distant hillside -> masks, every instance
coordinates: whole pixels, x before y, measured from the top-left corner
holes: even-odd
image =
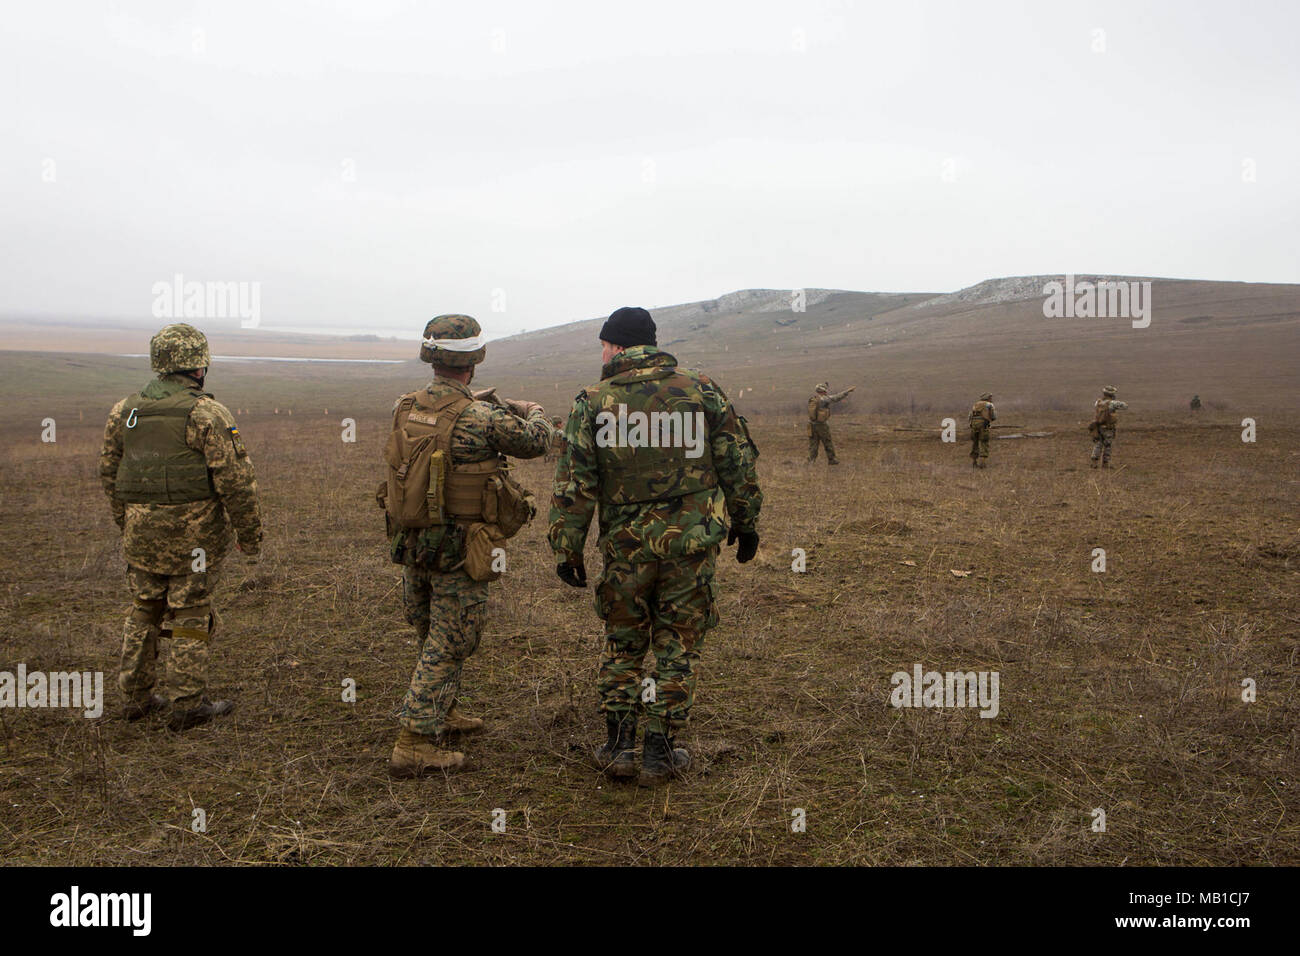
[[[960,406],[990,388],[1004,405],[1063,409],[1088,406],[1103,384],[1117,384],[1125,396],[1152,410],[1180,410],[1195,391],[1206,401],[1240,410],[1299,406],[1300,285],[1105,277],[1119,281],[1151,281],[1151,325],[1138,329],[1126,318],[1045,318],[1043,288],[1063,276],[994,278],[951,294],[807,290],[806,312],[791,311],[791,291],[749,290],[702,302],[651,309],[659,328],[659,343],[685,365],[705,369],[749,410],[796,413],[816,382],[828,379],[834,387],[860,386],[843,409],[872,412]],[[549,391],[565,406],[578,387],[599,376],[600,356],[597,334],[603,319],[597,318],[492,342],[482,378],[537,396],[544,404]],[[1080,275],[1075,282],[1100,278]]]
[[[707,370],[746,411],[798,415],[815,382],[826,380],[834,387],[859,386],[840,412],[951,414],[988,388],[1002,409],[1086,410],[1103,384],[1117,384],[1123,397],[1147,413],[1179,412],[1194,392],[1216,413],[1249,414],[1300,406],[1300,285],[1106,277],[1121,282],[1152,282],[1150,327],[1136,329],[1127,318],[1045,318],[1043,288],[1061,275],[993,278],[956,292],[877,293],[824,289],[802,289],[802,312],[792,290],[744,289],[708,301],[650,308],[659,328],[659,343],[687,366]],[[579,387],[599,378],[601,316],[492,341],[476,383],[499,385],[508,394],[532,397],[562,415]],[[215,354],[404,360],[400,366],[335,366],[327,373],[332,386],[373,381],[377,393],[399,392],[428,373],[416,363],[414,341],[368,336],[310,336],[222,327],[208,330]],[[0,349],[29,349],[53,354],[138,353],[147,350],[147,330],[137,324],[93,326],[73,320],[39,324],[0,319]],[[225,374],[257,377],[256,363],[240,363]],[[291,377],[325,376],[324,370],[302,370]],[[492,315],[479,316],[490,333]],[[1078,275],[1075,282],[1100,278]]]

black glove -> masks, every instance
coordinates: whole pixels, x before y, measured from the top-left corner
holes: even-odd
[[[580,558],[575,561],[565,561],[558,564],[556,570],[558,576],[565,583],[573,587],[584,588],[588,585],[584,562]]]
[[[759,535],[755,532],[740,532],[732,525],[727,541],[728,547],[739,539],[739,545],[737,551],[737,563],[748,563],[756,554],[759,543]]]

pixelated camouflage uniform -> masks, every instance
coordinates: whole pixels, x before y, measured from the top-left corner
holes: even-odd
[[[982,398],[972,406],[969,417],[969,423],[971,438],[971,445],[970,456],[973,462],[978,459],[987,459],[989,454],[989,447],[992,422],[996,420],[997,416],[995,408],[992,402],[986,398]]]
[[[1112,445],[1116,434],[1117,419],[1115,412],[1128,408],[1127,402],[1115,400],[1112,393],[1106,393],[1094,403],[1094,420],[1097,426],[1093,442],[1091,461],[1095,463],[1100,458],[1102,465],[1108,465],[1111,458]]]
[[[647,732],[671,735],[686,724],[694,698],[696,670],[705,633],[717,623],[714,571],[719,546],[727,532],[727,516],[737,532],[755,532],[762,501],[755,468],[758,453],[743,422],[719,386],[700,373],[679,369],[673,356],[653,346],[632,346],[603,366],[601,383],[579,392],[565,429],[566,451],[557,466],[547,537],[558,558],[573,562],[581,560],[590,522],[597,513],[604,568],[595,589],[595,610],[607,626],[598,682],[601,709],[607,716],[636,714],[640,702]],[[634,450],[597,445],[598,413],[615,412],[620,402],[634,409],[677,407],[703,412],[707,454],[691,466],[670,458],[661,449],[641,447]],[[628,497],[612,472],[616,462],[640,472],[634,477],[658,497],[622,503],[610,499]],[[643,662],[648,648],[654,652],[654,695],[642,694]]]
[[[390,559],[403,566],[403,599],[407,621],[416,627],[421,650],[400,714],[400,725],[415,733],[437,738],[445,731],[448,713],[457,702],[464,663],[478,648],[486,618],[488,583],[475,581],[463,570],[466,524],[450,521],[427,528],[399,530],[390,539]],[[524,420],[502,405],[475,400],[461,413],[452,432],[451,457],[452,464],[483,462],[502,454],[524,459],[542,456],[550,443],[552,429],[541,408],[535,406]],[[469,388],[457,381],[436,375],[427,388],[435,399],[454,393],[473,398]]]
[[[820,445],[825,446],[828,463],[838,463],[828,422],[830,415],[830,406],[844,399],[853,389],[849,389],[833,395],[827,393],[827,386],[818,386],[818,390],[808,399],[809,429],[809,461],[816,461]]]
[[[138,393],[124,398],[113,407],[106,424],[99,465],[100,478],[111,505],[113,517],[123,533],[123,546],[134,605],[125,622],[118,684],[132,703],[147,703],[155,684],[160,635],[171,633],[166,685],[168,698],[177,711],[199,706],[206,688],[210,647],[218,619],[212,603],[221,563],[234,537],[246,555],[258,555],[262,533],[254,468],[229,410],[186,375],[162,374]],[[194,467],[206,466],[210,494],[202,499],[177,503],[125,503],[119,484],[128,426],[137,427],[143,419],[136,409],[152,402],[183,406],[193,401],[184,425],[184,446],[193,453]]]

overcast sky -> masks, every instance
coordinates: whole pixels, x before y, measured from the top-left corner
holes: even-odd
[[[437,312],[474,313],[492,336],[605,314],[620,304],[670,305],[752,287],[947,292],[993,276],[1077,271],[1256,281],[1300,282],[1300,3],[1060,3],[764,2],[477,2],[158,3],[10,4],[0,34],[0,311],[150,318],[154,284],[166,280],[260,282],[262,325],[283,328],[415,330]]]

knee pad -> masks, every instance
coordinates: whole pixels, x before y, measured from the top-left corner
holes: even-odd
[[[215,613],[210,605],[205,604],[174,610],[173,615],[173,622],[170,630],[174,639],[182,637],[200,640],[206,642],[210,640],[216,628],[217,621]],[[202,626],[187,625],[179,626],[174,623],[175,619],[198,619],[204,622]]]
[[[166,599],[143,599],[136,596],[129,618],[135,623],[148,627],[157,627],[161,622],[166,610]]]

